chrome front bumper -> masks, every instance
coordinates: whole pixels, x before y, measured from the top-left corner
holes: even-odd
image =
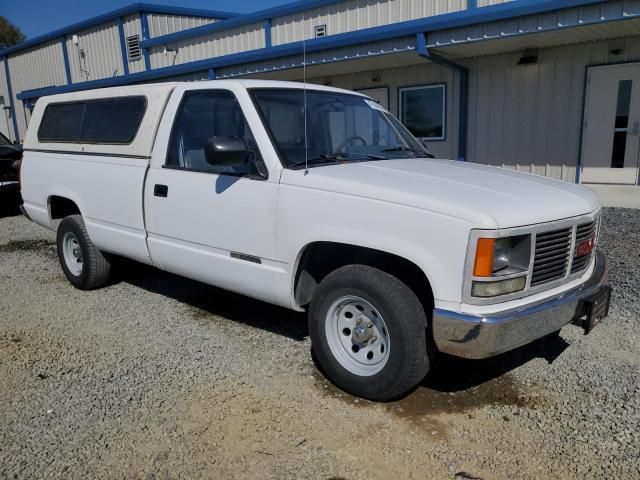
[[[516,309],[485,316],[475,316],[436,308],[433,313],[433,332],[436,345],[440,351],[465,358],[477,359],[490,357],[519,347],[558,330],[569,323],[578,320],[583,314],[583,300],[593,296],[608,284],[608,272],[605,257],[601,250],[596,250],[595,266],[592,276],[583,284],[577,288],[537,304],[529,304]]]

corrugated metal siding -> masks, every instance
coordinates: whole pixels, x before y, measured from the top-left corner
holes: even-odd
[[[151,38],[168,34],[216,22],[217,19],[188,16],[183,16],[164,14],[154,14],[156,13],[147,15],[149,30],[149,34]]]
[[[477,5],[478,7],[482,7],[500,4],[509,2],[514,0],[477,0]]]
[[[415,50],[415,37],[412,36],[359,45],[308,53],[306,59],[307,67],[349,60],[355,60],[367,57],[406,52]],[[302,67],[303,63],[303,55],[295,55],[261,62],[257,62],[218,69],[216,73],[218,78],[226,78],[263,73]]]
[[[495,165],[557,178],[573,182],[580,148],[580,135],[585,72],[588,65],[640,60],[640,37],[625,38],[542,49],[538,51],[538,63],[531,65],[517,65],[521,52],[470,59],[464,62],[470,69],[469,139],[468,160],[474,162]],[[615,57],[609,52],[615,48],[621,48],[624,53]]]
[[[137,13],[136,15],[127,16],[123,20],[123,26],[125,38],[137,34],[142,42],[142,31],[140,17]],[[143,55],[141,54],[140,58],[136,60],[128,60],[129,72],[134,73],[144,71],[145,67]]]
[[[307,11],[274,18],[272,20],[272,41],[274,45],[314,38],[314,26],[326,25],[328,35],[341,33],[423,17],[427,17],[466,9],[467,0],[348,0]]]
[[[71,74],[73,83],[87,80],[87,76],[80,71],[79,49],[85,50],[86,58],[86,69],[89,73],[88,80],[93,80],[121,75],[124,73],[120,44],[119,32],[116,22],[112,22],[94,27],[77,33],[79,44],[75,45],[72,40],[72,36],[67,37],[67,45]]]
[[[14,96],[13,101],[21,139],[26,131],[27,121],[24,114],[22,102],[15,97],[19,92],[44,86],[57,86],[66,84],[66,79],[61,42],[57,40],[15,54],[9,57],[9,66],[12,88]]]
[[[0,112],[0,131],[6,136],[12,140],[14,137],[14,133],[9,111],[2,109]],[[4,60],[0,59],[0,96],[4,96],[4,103],[0,107],[9,106],[12,100],[9,98],[5,72]]]
[[[635,35],[639,31],[640,21],[633,20],[634,16],[640,19],[640,0],[618,0],[575,8],[564,9],[539,15],[533,15],[428,33],[427,38],[428,46],[434,48],[450,47],[447,52],[458,55],[470,56],[495,54],[516,49],[590,41],[615,36]],[[469,43],[478,43],[476,48],[468,47]],[[604,21],[609,22],[597,24]]]
[[[177,51],[164,53],[164,46],[151,49],[149,53],[152,68],[158,68],[236,53],[265,47],[265,41],[262,23],[256,23],[195,38],[188,39],[167,45],[168,50],[177,49]]]

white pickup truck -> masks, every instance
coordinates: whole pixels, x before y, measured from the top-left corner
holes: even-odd
[[[43,97],[37,102],[26,137],[21,174],[25,213],[36,223],[56,230],[60,264],[70,282],[82,290],[107,284],[113,255],[124,256],[177,274],[298,311],[307,309],[313,352],[328,377],[345,391],[370,399],[388,400],[406,393],[424,378],[437,351],[469,358],[483,358],[510,350],[552,333],[571,322],[584,324],[586,332],[607,314],[610,296],[605,257],[596,247],[601,207],[595,195],[581,186],[493,167],[436,159],[391,114],[364,95],[328,87],[255,80],[224,80],[130,86]]]

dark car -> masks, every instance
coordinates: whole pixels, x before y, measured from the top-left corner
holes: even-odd
[[[0,216],[10,213],[17,212],[21,203],[19,177],[20,166],[22,155],[22,146],[18,144],[13,144],[7,137],[0,133]]]
[[[8,191],[15,191],[19,189],[19,169],[22,156],[22,146],[18,144],[13,144],[7,137],[0,133],[0,192]]]

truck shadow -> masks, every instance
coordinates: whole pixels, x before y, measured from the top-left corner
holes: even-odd
[[[260,329],[298,341],[302,341],[308,337],[308,329],[306,315],[227,291],[202,283],[159,270],[153,267],[124,259],[118,257],[115,282],[122,281],[151,292],[171,298],[190,307],[192,317],[200,321],[212,320],[219,317]]]
[[[133,261],[118,259],[117,271],[119,275],[115,282],[121,281],[153,293],[171,298],[190,307],[192,317],[199,321],[212,321],[220,317],[252,327],[257,328],[298,341],[305,341],[309,334],[306,313],[298,313],[175,275]],[[436,356],[431,372],[423,381],[418,390],[427,390],[445,393],[463,392],[495,380],[536,358],[542,358],[550,364],[570,345],[558,335],[551,335],[512,351],[485,360],[469,360],[442,354]]]

